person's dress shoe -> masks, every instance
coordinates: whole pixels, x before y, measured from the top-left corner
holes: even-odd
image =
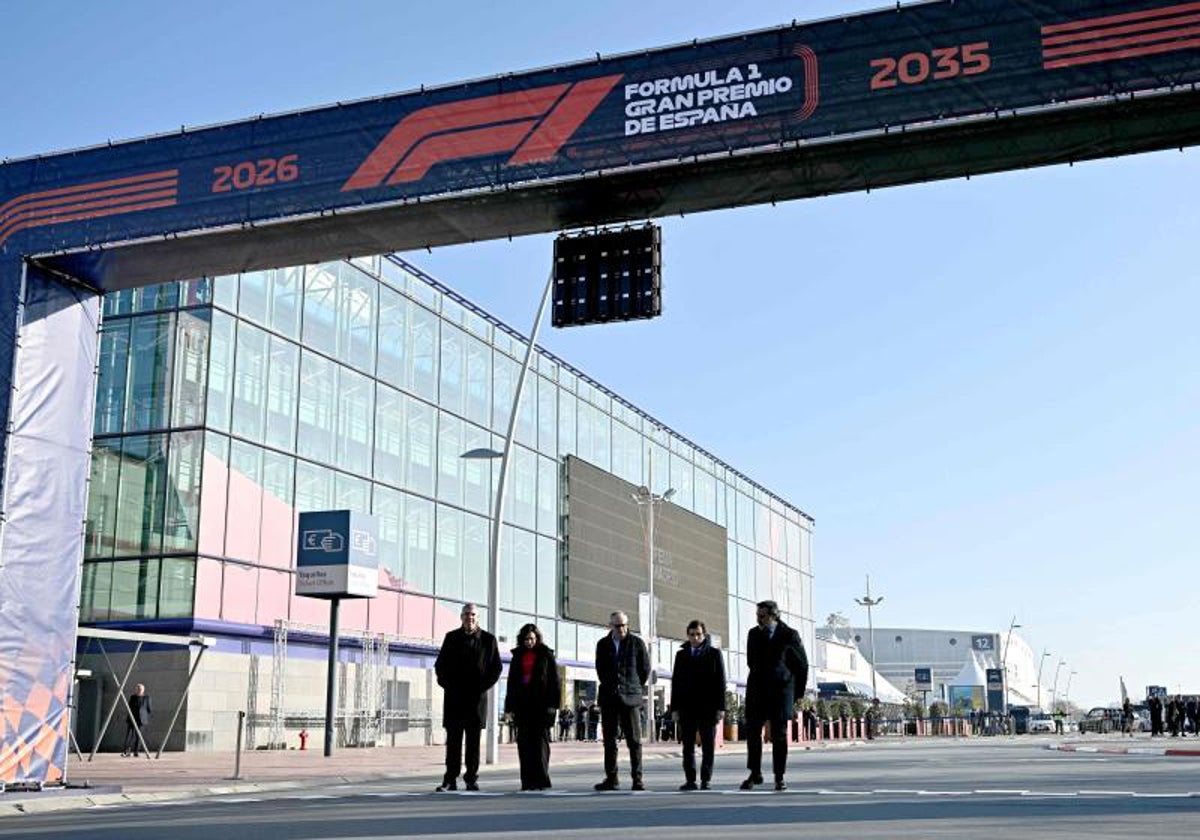
[[[774,791],[787,791],[787,786],[786,782],[782,779],[776,779],[774,786]]]
[[[465,789],[468,791],[477,792],[480,790],[478,785],[475,781],[465,783]]]
[[[436,792],[457,791],[457,785],[455,781],[445,781],[436,787]]]
[[[613,791],[619,789],[618,782],[614,779],[607,778],[601,782],[594,785],[594,790],[599,791]]]
[[[687,781],[679,787],[679,791],[694,791],[698,789],[696,783],[693,781]]]
[[[644,791],[645,789],[643,782],[640,780],[632,781],[631,790],[636,791]]]
[[[752,774],[741,784],[740,789],[746,791],[753,790],[756,785],[764,783],[762,775]]]
[[[700,784],[700,790],[710,790],[710,781],[702,781]]]

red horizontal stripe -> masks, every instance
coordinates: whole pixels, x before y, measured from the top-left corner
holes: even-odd
[[[1124,23],[1130,21],[1188,13],[1200,10],[1200,2],[1192,2],[1183,4],[1103,17],[1058,24],[1043,26],[1040,31],[1045,35],[1114,24]]]
[[[1192,26],[1160,32],[1146,33],[1137,35],[1069,45],[1043,50],[1043,59],[1129,46],[1149,44],[1155,42],[1160,42],[1167,38],[1175,39],[1189,37],[1200,34],[1200,26]]]
[[[1195,15],[1177,16],[1161,20],[1149,21],[1117,27],[1111,27],[1085,31],[1077,33],[1042,38],[1042,47],[1109,36],[1200,22],[1200,14]]]
[[[167,178],[158,180],[120,186],[104,190],[99,190],[28,201],[23,204],[15,204],[7,211],[0,211],[0,227],[4,226],[10,218],[32,211],[102,198],[131,194],[177,186],[177,179]]]
[[[0,232],[15,224],[17,224],[33,219],[48,219],[52,221],[64,212],[73,213],[81,209],[104,207],[137,202],[176,194],[177,188],[173,183],[162,189],[149,191],[140,191],[131,195],[108,195],[90,196],[70,204],[57,204],[53,206],[33,209],[21,209],[7,222],[0,226]]]
[[[163,178],[178,178],[179,170],[173,169],[103,181],[58,188],[40,192],[29,193],[17,196],[0,207],[0,215],[6,213],[13,205],[27,201],[99,190],[103,190],[108,188],[150,180],[157,180]]]
[[[1200,39],[1193,39],[1185,41],[1175,41],[1163,44],[1157,44],[1144,47],[1090,54],[1044,62],[1043,69],[1055,69],[1140,56],[1158,54],[1176,50],[1200,47]]]
[[[177,200],[177,190],[171,189],[152,194],[145,194],[134,197],[134,203],[122,203],[110,201],[85,207],[86,203],[79,210],[60,215],[46,215],[27,218],[19,218],[4,228],[0,228],[0,245],[14,233],[25,228],[49,225],[63,222],[82,220],[174,205]]]

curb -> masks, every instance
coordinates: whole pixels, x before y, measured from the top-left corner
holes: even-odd
[[[1114,747],[1082,746],[1071,744],[1049,744],[1045,749],[1066,752],[1097,754],[1157,756],[1178,757],[1200,757],[1200,749],[1153,748],[1147,747]]]

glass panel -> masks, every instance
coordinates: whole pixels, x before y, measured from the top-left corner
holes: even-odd
[[[336,463],[343,468],[361,475],[369,475],[371,468],[371,454],[374,411],[373,403],[374,383],[368,378],[345,368],[339,370],[338,382],[339,386],[336,443]]]
[[[406,355],[410,367],[406,374],[406,386],[409,391],[428,400],[433,401],[437,399],[437,373],[439,349],[439,320],[437,316],[418,306],[410,306],[410,328],[406,337],[408,345]]]
[[[275,336],[270,336],[269,347],[268,382],[266,397],[266,417],[265,442],[269,445],[290,451],[294,451],[296,432],[297,394],[297,384],[299,372],[299,350],[297,346]]]
[[[111,585],[112,563],[85,563],[83,567],[81,591],[80,622],[92,622],[107,621],[109,617],[109,607],[111,596]]]
[[[577,454],[576,435],[577,411],[576,413],[577,398],[564,390],[560,389],[558,403],[559,415],[558,438],[559,455],[564,456],[571,454]]]
[[[337,302],[337,263],[308,266],[305,272],[303,314],[303,345],[320,351],[331,356],[336,354],[338,345],[336,327],[338,311]]]
[[[353,366],[368,373],[374,373],[376,292],[378,284],[370,275],[347,263],[339,263],[339,283],[338,357]]]
[[[130,314],[132,310],[133,288],[106,293],[103,298],[103,314],[105,318],[118,315]]]
[[[489,420],[491,403],[492,363],[492,352],[485,343],[473,337],[466,337],[466,417],[473,422],[485,427]]]
[[[261,540],[262,476],[262,448],[239,440],[231,440],[229,461],[229,482],[225,550],[225,556],[247,562],[258,563]]]
[[[146,617],[139,613],[139,570],[141,560],[112,562],[112,586],[110,614],[112,620],[124,620]]]
[[[464,513],[464,523],[462,547],[464,581],[463,592],[464,599],[481,604],[486,604],[489,575],[489,520],[483,517]]]
[[[271,280],[271,305],[269,317],[269,323],[272,329],[292,339],[298,338],[300,331],[301,297],[305,271],[303,267],[290,267],[273,270]]]
[[[178,285],[173,282],[142,287],[134,290],[132,310],[134,313],[157,311],[175,308],[178,304]]]
[[[94,419],[94,434],[118,433],[122,431],[128,370],[130,359],[130,319],[121,319],[104,323],[101,331]]]
[[[439,412],[438,449],[438,473],[437,496],[439,500],[458,505],[463,505],[464,488],[463,475],[465,461],[461,456],[464,451],[462,441],[463,437],[462,420],[444,412]]]
[[[237,329],[232,427],[231,432],[257,442],[262,442],[265,423],[268,347],[268,337],[266,332],[242,321]]]
[[[365,480],[344,474],[339,472],[335,474],[334,484],[335,492],[334,509],[346,509],[366,514],[370,509],[370,483]]]
[[[378,382],[377,390],[373,452],[373,473],[376,479],[397,486],[402,485],[405,419],[404,415],[405,399],[400,392]]]
[[[613,450],[612,455],[613,473],[627,481],[639,486],[643,484],[642,469],[643,455],[641,450],[643,437],[637,432],[623,423],[613,421],[612,426]]]
[[[521,446],[517,446],[512,453],[508,491],[511,502],[507,506],[506,522],[511,522],[525,528],[532,530],[536,527],[536,501],[537,466],[535,454]]]
[[[436,556],[436,574],[435,581],[436,593],[440,597],[462,600],[463,594],[463,512],[438,504],[437,511]]]
[[[271,271],[264,271],[244,272],[240,278],[240,287],[238,313],[243,317],[265,326],[268,322],[269,300],[269,280]]]
[[[119,470],[121,461],[120,452],[121,440],[96,441],[92,452],[85,537],[85,557],[91,558],[112,557],[116,534],[116,520],[118,508]]]
[[[538,615],[556,617],[558,614],[559,601],[558,586],[559,579],[558,570],[558,553],[556,541],[545,537],[537,537],[537,588],[536,601]]]
[[[262,562],[281,568],[290,568],[294,561],[293,543],[296,529],[296,519],[294,506],[295,458],[268,450],[263,451],[263,469],[262,526],[260,555]]]
[[[714,520],[715,514],[716,490],[716,481],[712,475],[700,469],[696,469],[694,474],[696,479],[695,500],[695,505],[694,509],[696,513],[710,520]]]
[[[333,476],[331,470],[305,461],[296,461],[296,480],[295,505],[297,512],[329,510],[333,508]]]
[[[409,330],[409,309],[414,305],[400,294],[383,286],[379,291],[379,313],[377,373],[379,378],[398,388],[408,387],[406,354],[408,347],[407,337]],[[394,265],[385,260],[385,274],[389,265]]]
[[[434,505],[430,501],[412,496],[406,496],[405,501],[404,528],[404,579],[409,588],[413,591],[428,593],[434,592],[433,532]]]
[[[123,444],[116,528],[116,556],[156,554],[161,551],[167,467],[165,435],[143,435],[124,438]]]
[[[131,331],[128,399],[125,426],[126,432],[164,428],[169,425],[169,407],[173,321],[171,313],[133,319]]]
[[[542,533],[557,536],[558,526],[559,474],[557,462],[544,457],[538,457],[537,496],[537,530]]]
[[[175,350],[176,356],[172,405],[174,427],[200,425],[204,422],[205,392],[209,350],[209,326],[210,312],[203,310],[178,313]]]
[[[163,546],[164,552],[192,552],[196,550],[200,519],[200,502],[203,444],[203,433],[199,431],[175,433],[171,435]]]
[[[436,409],[418,400],[408,399],[406,414],[407,433],[404,484],[405,488],[431,497],[434,492],[434,466]]]
[[[536,606],[536,584],[537,580],[535,538],[532,533],[519,529],[512,529],[513,552],[512,556],[513,566],[514,592],[513,604],[515,609],[527,613],[534,613]]]
[[[300,455],[328,463],[333,460],[334,448],[334,416],[336,401],[336,366],[332,361],[304,350],[301,357],[300,389],[298,404],[298,428],[297,451]]]
[[[557,388],[553,383],[538,375],[535,382],[537,389],[537,405],[538,428],[537,444],[539,451],[551,457],[557,457]]]
[[[210,339],[210,353],[208,377],[206,426],[228,432],[232,402],[234,352],[235,346],[234,336],[235,322],[231,316],[219,311],[213,311],[212,316]]]
[[[673,502],[687,509],[692,509],[694,502],[693,473],[694,467],[689,461],[672,452],[670,458],[670,486],[676,490],[676,495]]]
[[[228,275],[212,278],[212,296],[214,304],[235,313],[238,294],[238,275]]]
[[[396,490],[377,484],[373,486],[372,512],[378,523],[379,545],[379,566],[393,579],[388,583],[397,588],[402,588],[403,549],[402,542],[404,495]]]
[[[161,563],[161,573],[159,607],[158,614],[160,618],[191,617],[193,610],[193,598],[195,579],[195,562],[189,559],[164,558]]]
[[[509,415],[511,411],[514,391],[519,370],[517,363],[500,353],[494,353],[493,358],[493,374],[492,429],[502,435],[506,434]]]
[[[467,508],[490,518],[493,500],[492,491],[492,469],[494,464],[498,470],[498,460],[490,459],[464,459],[459,457],[463,477],[464,503]],[[481,448],[492,448],[492,435],[484,429],[464,422],[460,453]]]
[[[457,328],[450,325],[443,325],[441,332],[441,351],[439,405],[444,409],[462,416],[465,412],[466,398],[466,334]]]
[[[184,281],[180,281],[180,298],[182,306],[203,306],[212,303],[212,279],[203,277]]]

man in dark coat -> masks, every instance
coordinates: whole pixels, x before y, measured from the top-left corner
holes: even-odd
[[[649,677],[649,657],[645,642],[629,633],[627,615],[615,611],[610,617],[610,632],[597,643],[595,659],[599,683],[599,699],[603,735],[605,779],[594,786],[596,790],[614,790],[618,789],[617,768],[617,729],[621,727],[629,751],[633,791],[643,790],[641,740],[643,689]]]
[[[128,698],[130,714],[127,718],[127,729],[124,741],[123,756],[131,755],[138,756],[140,746],[143,742],[140,730],[148,725],[153,714],[152,710],[151,697],[146,693],[144,684],[138,683]]]
[[[505,712],[515,724],[522,791],[551,789],[548,767],[550,755],[550,730],[555,720],[560,699],[560,683],[557,664],[553,651],[544,644],[542,633],[536,625],[531,623],[523,626],[518,634],[518,647],[513,649],[509,669],[505,702]]]
[[[797,632],[781,621],[778,605],[773,601],[762,601],[756,607],[757,626],[749,630],[746,647],[748,672],[746,701],[748,778],[741,784],[741,789],[750,790],[763,782],[761,770],[763,724],[769,722],[773,749],[773,767],[776,791],[786,790],[785,775],[790,722],[793,718],[795,697],[802,697],[807,684],[808,662],[805,650]]]
[[[701,740],[702,756],[700,775],[700,789],[709,789],[714,764],[715,732],[726,710],[725,695],[726,685],[723,659],[720,650],[713,647],[703,622],[694,619],[686,628],[688,639],[677,653],[672,674],[670,708],[679,728],[679,736],[683,751],[683,765],[685,781],[680,790],[696,790],[695,743],[698,734]]]
[[[465,739],[465,771],[463,777],[467,790],[478,790],[477,781],[479,765],[480,735],[487,717],[487,692],[497,681],[502,671],[502,662],[495,637],[479,627],[477,605],[468,602],[461,611],[462,626],[446,634],[435,664],[437,683],[444,689],[443,724],[447,734],[446,753],[446,773],[438,791],[457,789],[457,781],[463,762],[463,744]]]

